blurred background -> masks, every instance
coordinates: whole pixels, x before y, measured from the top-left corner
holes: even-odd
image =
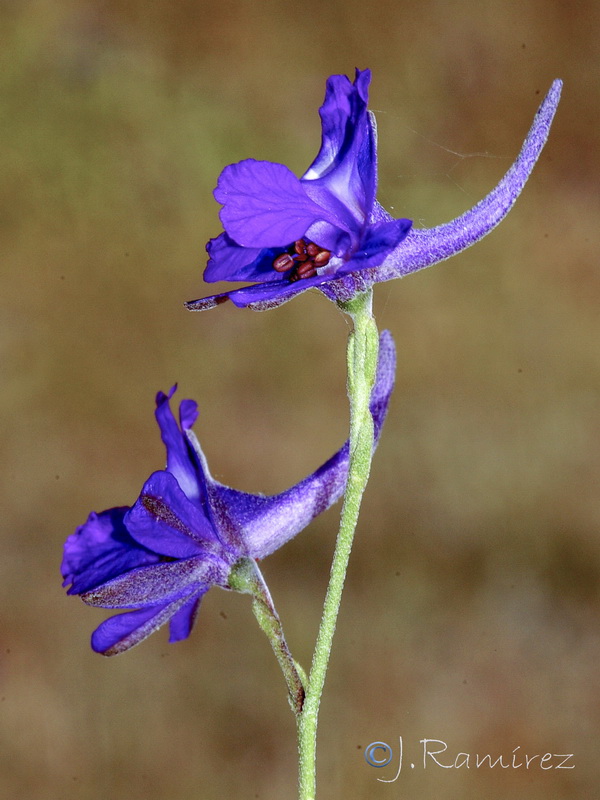
[[[327,75],[371,67],[371,103],[379,124],[380,201],[394,213],[428,227],[456,217],[486,194],[509,167],[553,78],[564,78],[563,99],[546,149],[514,211],[488,238],[452,261],[375,289],[376,320],[394,333],[399,355],[397,386],[366,494],[322,708],[319,744],[319,798],[588,798],[597,795],[600,776],[596,752],[600,723],[600,435],[599,94],[600,5],[592,0],[510,2],[210,0],[1,0],[0,5],[0,235],[1,503],[0,796],[16,800],[293,799],[296,795],[296,733],[278,667],[244,597],[214,590],[206,596],[191,639],[170,647],[164,629],[136,649],[111,660],[90,652],[89,634],[108,614],[65,596],[59,573],[63,541],[91,511],[134,502],[147,475],[164,465],[164,452],[153,417],[154,393],[179,381],[179,396],[197,398],[202,413],[196,427],[215,476],[238,489],[271,493],[287,488],[331,455],[347,435],[344,361],[347,321],[316,291],[262,315],[228,305],[199,315],[184,311],[183,303],[224,287],[203,285],[204,243],[221,230],[212,190],[224,165],[248,157],[284,162],[301,175],[321,142],[318,112]],[[295,656],[309,666],[340,511],[338,505],[263,565]],[[446,741],[448,764],[459,753],[574,753],[575,769],[421,769],[419,739]],[[384,770],[370,768],[362,757],[368,743],[381,739],[396,749],[402,735],[406,767],[394,784],[397,758]]]

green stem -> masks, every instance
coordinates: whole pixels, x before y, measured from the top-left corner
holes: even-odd
[[[369,408],[369,401],[376,374],[378,349],[378,333],[372,314],[372,292],[370,290],[340,307],[353,318],[353,329],[349,335],[347,355],[348,367],[348,392],[350,404],[350,455],[348,476],[338,535],[323,612],[303,706],[298,721],[299,773],[299,800],[314,800],[316,793],[316,752],[318,715],[347,568],[362,498],[369,476],[374,444],[373,420]]]
[[[253,599],[252,606],[254,614],[262,630],[267,636],[284,675],[288,690],[288,698],[293,711],[298,716],[302,710],[305,693],[306,676],[300,666],[294,661],[284,636],[281,622],[272,600],[270,593],[258,566],[254,560],[249,558],[241,558],[233,567],[229,575],[229,583],[231,588],[251,595]]]

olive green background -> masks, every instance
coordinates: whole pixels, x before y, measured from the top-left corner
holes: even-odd
[[[319,798],[540,800],[597,797],[600,720],[600,475],[599,52],[600,6],[592,1],[527,0],[520,2],[259,2],[255,0],[4,0],[0,4],[0,306],[1,498],[0,795],[15,800],[209,800],[227,798],[293,799],[296,781],[295,730],[276,663],[244,597],[214,590],[206,596],[192,637],[170,647],[164,629],[130,653],[107,660],[89,650],[89,633],[107,614],[64,595],[59,574],[62,542],[90,511],[133,502],[147,476],[165,462],[153,414],[155,392],[179,381],[179,396],[197,398],[202,412],[196,428],[216,477],[248,491],[277,492],[305,476],[341,445],[348,428],[343,366],[348,323],[318,292],[310,292],[277,310],[261,314],[226,306],[201,314],[187,313],[182,302],[223,288],[203,285],[204,243],[221,230],[211,189],[225,164],[247,157],[281,161],[301,175],[321,141],[318,113],[327,75],[372,68],[371,104],[379,124],[380,200],[396,214],[429,227],[461,214],[490,190],[515,158],[538,105],[554,77],[564,78],[563,99],[546,149],[523,195],[502,226],[465,254],[409,278],[375,287],[377,324],[393,331],[399,354],[397,385],[364,503],[322,707],[319,746]],[[296,657],[308,667],[335,535],[338,506],[262,564]],[[423,737],[447,742],[446,764],[458,753],[574,753],[575,769],[445,769],[419,759]],[[395,784],[396,760],[386,769],[372,769],[362,757],[368,743],[381,739],[396,748],[402,735],[406,767]]]

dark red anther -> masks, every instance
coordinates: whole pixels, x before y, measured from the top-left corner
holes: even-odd
[[[307,260],[308,256],[307,254],[306,243],[303,239],[298,240],[294,243],[295,259],[296,261],[303,262]]]
[[[317,274],[315,264],[309,260],[298,265],[296,270],[297,274],[300,279],[311,277]]]
[[[320,250],[313,258],[314,263],[316,267],[320,267],[325,266],[329,262],[331,255],[330,251],[324,250]]]
[[[284,272],[291,268],[295,264],[294,260],[291,255],[287,253],[283,253],[273,261],[273,268],[278,272]]]
[[[288,249],[273,261],[273,267],[279,274],[291,270],[288,278],[291,282],[315,276],[318,268],[327,265],[332,254],[313,242],[308,242],[304,239],[298,239]]]

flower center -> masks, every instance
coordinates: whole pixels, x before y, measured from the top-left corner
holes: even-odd
[[[278,272],[282,273],[291,270],[288,278],[291,282],[316,276],[318,268],[327,265],[331,257],[331,253],[312,242],[301,239],[295,242],[273,261],[273,268]]]

